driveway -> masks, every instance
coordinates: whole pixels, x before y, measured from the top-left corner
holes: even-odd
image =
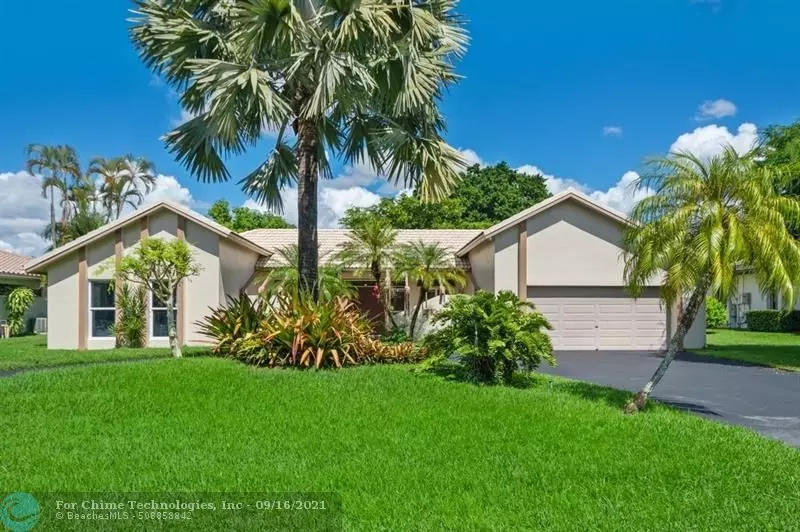
[[[741,362],[704,357],[683,352],[673,362],[652,397],[709,418],[749,427],[767,436],[781,440],[795,447],[800,447],[800,373],[790,373]],[[659,353],[615,351],[560,351],[555,353],[559,364],[556,368],[542,367],[543,372],[633,391],[640,390],[655,370],[661,359]]]

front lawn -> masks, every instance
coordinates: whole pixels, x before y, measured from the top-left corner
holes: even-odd
[[[100,362],[160,358],[169,358],[171,354],[169,348],[125,349],[91,350],[84,351],[70,350],[47,350],[47,337],[35,335],[5,339],[0,339],[0,371]],[[208,352],[207,348],[185,348],[184,356],[195,356]]]
[[[708,345],[706,349],[698,351],[698,354],[721,358],[745,361],[790,371],[800,371],[800,335],[792,333],[756,332],[743,330],[718,329],[708,331],[707,336]]]
[[[3,436],[0,490],[50,491],[337,492],[342,499],[345,530],[457,530],[468,529],[523,530],[783,530],[795,528],[800,501],[800,452],[741,428],[715,423],[659,406],[637,416],[623,416],[621,406],[628,394],[590,385],[541,377],[529,388],[479,386],[411,372],[408,366],[371,366],[338,371],[256,370],[227,359],[154,360],[145,364],[104,365],[25,374],[0,380],[0,432]]]

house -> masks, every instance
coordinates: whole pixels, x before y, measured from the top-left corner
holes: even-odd
[[[742,268],[737,271],[736,286],[728,302],[729,327],[734,328],[746,328],[746,313],[752,310],[779,310],[785,308],[780,294],[762,290],[757,278],[751,269]],[[800,301],[796,301],[792,308],[800,310]]]
[[[451,254],[453,264],[467,271],[469,282],[464,292],[510,290],[533,302],[550,320],[554,328],[552,336],[556,349],[595,350],[642,350],[661,349],[677,323],[678,308],[668,308],[658,299],[660,278],[655,278],[637,301],[625,294],[623,279],[622,231],[629,222],[626,216],[597,202],[570,188],[486,230],[466,231],[442,230],[400,231],[399,242],[420,240],[441,245]],[[171,203],[161,202],[134,212],[26,264],[26,272],[48,275],[50,330],[48,338],[49,348],[95,349],[114,346],[109,329],[115,318],[113,263],[132,250],[143,236],[186,239],[203,269],[197,277],[187,280],[177,293],[177,334],[184,344],[201,344],[205,342],[195,323],[207,314],[208,308],[225,304],[227,296],[258,293],[268,269],[283,266],[278,249],[297,240],[294,230],[254,230],[240,235],[198,214]],[[151,304],[147,320],[150,345],[167,345],[165,310]],[[320,260],[324,263],[347,237],[346,230],[319,230]],[[395,286],[394,308],[400,310],[416,299],[416,287],[404,282]],[[702,311],[686,340],[686,348],[699,348],[705,344],[704,315]],[[343,273],[366,293],[373,282],[353,272]],[[428,302],[433,309],[441,303],[441,298],[434,293]],[[381,304],[361,296],[362,306]],[[367,311],[381,312],[379,307]]]
[[[26,315],[28,321],[41,317],[46,317],[47,307],[45,293],[40,275],[26,273],[25,266],[32,258],[2,250],[0,251],[0,323],[5,322],[8,316],[7,309],[7,295],[16,288],[22,286],[31,288],[36,294],[33,304]]]

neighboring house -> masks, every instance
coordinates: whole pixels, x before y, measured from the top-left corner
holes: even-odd
[[[30,261],[31,257],[0,250],[0,322],[7,320],[7,296],[14,289],[21,286],[25,286],[34,290],[36,297],[33,304],[27,313],[28,320],[47,316],[47,309],[45,293],[40,276],[27,273],[24,266]]]
[[[623,279],[622,231],[629,222],[626,216],[598,203],[573,189],[552,197],[487,230],[410,230],[398,232],[398,243],[420,240],[441,245],[451,253],[453,264],[467,271],[469,282],[464,292],[510,290],[533,302],[554,325],[552,336],[556,349],[597,350],[647,350],[663,348],[671,330],[677,325],[678,309],[666,309],[658,297],[660,279],[654,279],[638,301],[625,294]],[[27,272],[48,274],[50,329],[48,343],[51,348],[100,348],[114,345],[107,331],[115,316],[113,289],[113,261],[131,250],[143,235],[186,239],[204,269],[200,276],[189,280],[178,292],[177,323],[179,337],[186,344],[205,343],[195,324],[213,307],[224,304],[227,295],[257,294],[269,269],[282,266],[277,249],[296,242],[295,230],[255,230],[239,235],[193,212],[165,201],[135,212],[27,264]],[[347,230],[319,230],[321,262],[328,261],[347,236]],[[368,301],[373,281],[350,271],[343,274],[358,286],[361,304],[370,314],[380,315],[380,301]],[[154,308],[148,314],[150,345],[167,345],[164,309]],[[394,284],[393,309],[406,309],[417,300],[417,287],[404,282]],[[687,349],[705,346],[704,312],[700,313],[685,342]],[[433,310],[443,303],[442,297],[432,293],[425,306]]]
[[[735,289],[728,302],[729,326],[733,328],[746,328],[746,313],[752,310],[773,310],[784,309],[782,297],[779,293],[763,292],[755,275],[752,270],[742,269],[737,274]],[[796,302],[791,308],[800,309],[800,302]]]

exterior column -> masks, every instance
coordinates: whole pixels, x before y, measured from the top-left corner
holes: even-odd
[[[115,268],[114,272],[115,292],[115,305],[116,309],[115,316],[115,323],[119,323],[121,316],[119,303],[123,286],[123,281],[118,272],[121,265],[123,250],[123,236],[122,229],[115,231]]]
[[[525,221],[518,226],[519,235],[518,244],[518,296],[522,301],[527,301],[527,263],[528,257],[527,240],[527,225]]]
[[[145,348],[149,346],[150,335],[151,303],[151,295],[148,291],[146,295],[146,300],[144,322],[145,331],[144,344]],[[140,218],[140,241],[149,237],[149,217]]]
[[[78,349],[82,351],[87,349],[88,339],[89,288],[86,255],[86,248],[85,246],[78,249],[78,295],[77,299],[78,303]]]
[[[176,326],[177,338],[179,345],[184,345],[186,341],[185,336],[185,299],[186,281],[184,280],[179,285],[177,289],[177,313]],[[185,241],[186,223],[186,218],[182,216],[178,216],[177,227],[177,239],[181,241]]]

